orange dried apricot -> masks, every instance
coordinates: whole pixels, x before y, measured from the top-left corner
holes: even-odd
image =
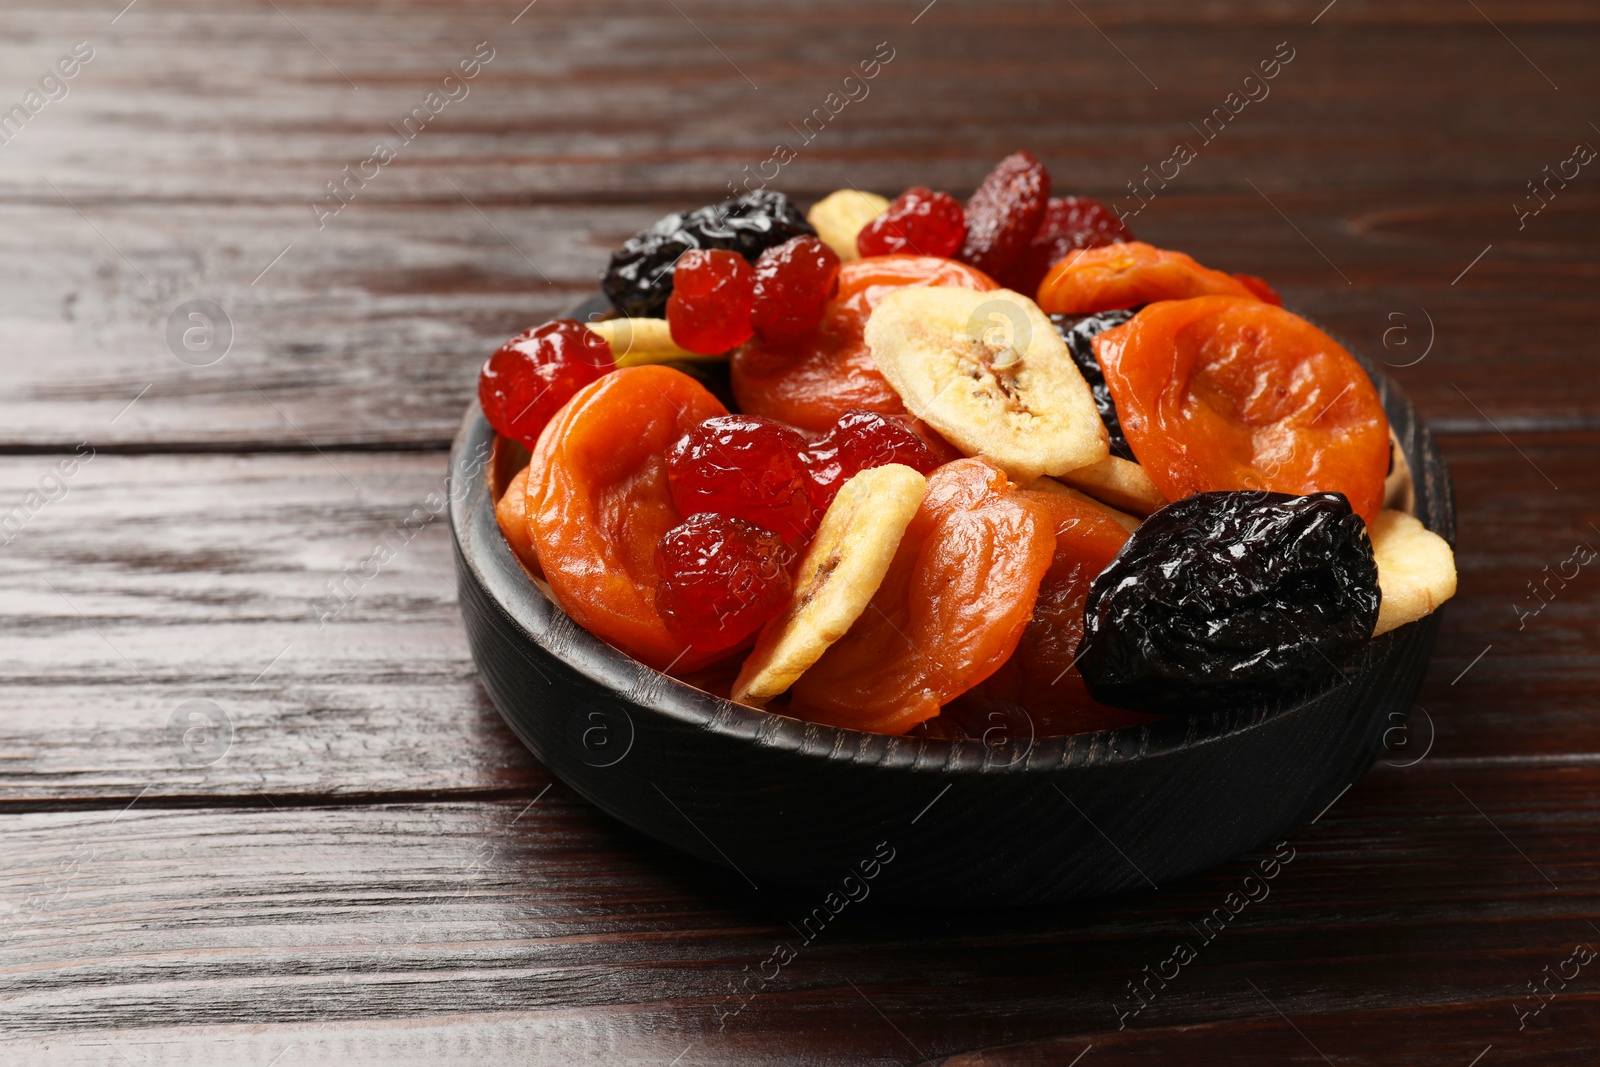
[[[1048,314],[1081,314],[1136,307],[1158,301],[1182,299],[1205,295],[1227,295],[1258,298],[1253,289],[1230,274],[1204,267],[1184,253],[1157,248],[1142,242],[1133,241],[1077,251],[1053,266],[1038,288],[1037,303]]]
[[[663,534],[684,521],[673,502],[667,474],[667,451],[680,437],[708,418],[727,414],[723,405],[692,377],[662,365],[620,369],[582,389],[554,416],[541,435],[531,464],[544,475],[527,489],[529,534],[548,582],[562,608],[584,628],[652,667],[692,670],[724,653],[692,653],[669,633],[656,610],[656,547]]]
[[[793,685],[790,713],[813,722],[897,735],[938,714],[940,707],[989,676],[1011,655],[1031,615],[1039,585],[1054,556],[1056,540],[1048,512],[1033,499],[1016,491],[1002,472],[979,459],[964,459],[942,466],[929,477],[926,493],[902,540],[888,572],[861,618]]]
[[[1329,336],[1299,316],[1253,298],[1208,296],[1153,304],[1122,325],[1098,334],[1092,342],[1131,448],[1156,486],[1172,501],[1209,490],[1267,490],[1301,495],[1327,491],[1341,492],[1369,524],[1381,508],[1390,447],[1387,420],[1377,390],[1356,360]]]

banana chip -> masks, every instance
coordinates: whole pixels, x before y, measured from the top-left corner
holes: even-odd
[[[1427,529],[1414,517],[1395,510],[1382,510],[1368,530],[1377,564],[1381,599],[1374,637],[1430,614],[1456,593],[1457,577],[1452,550],[1445,540]]]
[[[767,624],[741,669],[732,689],[732,700],[758,707],[786,690],[854,625],[883,581],[907,527],[923,499],[927,479],[909,466],[890,464],[860,472],[845,483],[824,516],[818,532],[797,573],[790,605],[785,613]]]
[[[919,286],[896,289],[883,297],[866,324],[865,337],[876,365],[914,415],[928,423],[964,454],[989,460],[1021,484],[1044,475],[1059,475],[1103,460],[1109,456],[1109,440],[1088,387],[1053,324],[1029,298],[1008,290],[982,292],[964,288]]]
[[[890,202],[881,195],[853,189],[838,190],[816,203],[807,215],[807,220],[817,232],[818,237],[838,255],[842,264],[858,260],[857,239],[860,230],[869,222],[886,211]]]
[[[1059,480],[1097,500],[1145,518],[1168,503],[1164,495],[1153,483],[1140,465],[1109,454],[1099,462],[1057,475]]]
[[[585,326],[609,342],[617,368],[651,364],[677,362],[711,362],[726,360],[726,354],[710,355],[698,354],[682,348],[673,341],[667,320],[648,318],[617,318],[587,322]]]

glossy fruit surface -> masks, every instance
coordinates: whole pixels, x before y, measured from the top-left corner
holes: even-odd
[[[808,539],[816,525],[808,466],[808,442],[793,428],[756,416],[733,414],[711,418],[688,432],[668,453],[668,473],[674,502],[681,513],[691,515],[707,512],[742,520],[773,532],[791,544]]]
[[[759,190],[722,203],[707,205],[687,213],[673,212],[626,241],[612,256],[601,285],[609,299],[627,317],[662,318],[673,287],[674,264],[685,251],[696,248],[732,250],[751,263],[766,249],[801,235],[815,235],[797,207],[782,192]]]
[[[1129,321],[1133,313],[1125,310],[1115,310],[1086,316],[1051,315],[1050,319],[1065,342],[1081,374],[1089,385],[1102,421],[1108,431],[1111,454],[1132,461],[1136,461],[1121,426],[1120,417],[1092,346],[1092,339],[1100,333]]]
[[[808,449],[808,463],[812,498],[819,514],[825,512],[844,483],[861,471],[893,463],[905,465],[925,475],[930,474],[940,465],[940,460],[924,438],[910,428],[911,420],[905,416],[887,416],[864,410],[847,412],[824,436]]]
[[[837,253],[815,237],[801,236],[764,251],[754,265],[754,303],[752,317],[754,332],[766,343],[781,344],[793,341],[814,330],[820,323],[826,306],[836,290],[840,263]]]
[[[666,315],[673,341],[689,351],[704,354],[718,354],[730,350],[752,337],[751,314],[754,302],[754,272],[750,264],[734,252],[715,250],[690,250],[680,258],[675,271],[674,290],[667,302]]]
[[[548,322],[509,339],[488,358],[480,373],[478,395],[486,418],[499,434],[532,448],[551,417],[580,389],[616,368],[611,349],[605,340],[573,319]]]
[[[857,235],[857,250],[861,257],[867,257],[903,253],[944,257],[951,257],[962,247],[967,231],[965,213],[959,202],[947,194],[918,186],[908,190],[892,202],[884,213],[867,223]]]
[[[1020,151],[1004,159],[987,175],[966,204],[967,233],[957,258],[994,277],[1001,277],[1021,255],[1039,230],[1050,197],[1050,177],[1042,162],[1027,151]]]
[[[969,731],[976,721],[991,731],[1004,721],[1015,736],[1052,736],[1152,722],[1150,717],[1099,703],[1090,696],[1075,661],[1084,626],[1084,606],[1093,579],[1110,563],[1128,539],[1128,532],[1102,508],[1053,492],[1023,491],[1016,494],[1034,505],[1049,519],[1055,536],[1054,555],[1041,583],[1033,613],[1012,656],[990,678],[961,697],[942,714]]]
[[[1140,242],[1127,242],[1078,252],[1052,267],[1037,289],[1037,303],[1048,314],[1082,315],[1106,310],[1134,308],[1157,301],[1185,299],[1205,295],[1229,295],[1260,299],[1251,289],[1231,275],[1204,267],[1184,253],[1166,250]]]
[[[1340,665],[1369,639],[1379,611],[1377,569],[1366,527],[1341,494],[1291,495],[1261,492],[1211,492],[1176,501],[1151,516],[1135,531],[1122,553],[1093,581],[1085,611],[1085,630],[1078,663],[1091,693],[1106,703],[1151,712],[1194,712],[1282,700],[1340,677]]]
[[[1080,250],[1135,240],[1134,235],[1113,210],[1100,201],[1087,196],[1050,197],[1037,233],[1001,279],[1007,287],[1033,298],[1040,283],[1053,265]]]
[[[1377,390],[1356,360],[1329,336],[1296,315],[1253,298],[1213,296],[1149,305],[1124,325],[1100,333],[1092,342],[1129,443],[1149,477],[1170,501],[1208,490],[1262,489],[1299,494],[1334,491],[1345,494],[1358,514],[1370,522],[1380,510],[1390,454],[1388,423]]]
[[[783,610],[790,598],[791,582],[786,566],[788,554],[782,539],[775,533],[745,521],[714,514],[698,514],[665,533],[657,544],[655,564],[659,579],[656,594],[656,608],[671,635],[700,652],[719,652],[738,644]]]
[[[742,411],[771,418],[810,432],[825,433],[848,411],[861,409],[890,415],[906,412],[899,396],[877,370],[862,336],[866,321],[881,295],[906,285],[957,286],[981,290],[998,289],[997,283],[983,273],[953,260],[911,255],[896,255],[858,260],[840,267],[837,292],[826,308],[822,323],[809,334],[783,345],[771,345],[757,338],[735,351],[731,365],[732,390]]]
[[[1030,617],[1041,578],[1052,562],[1056,542],[1048,516],[1034,503],[1017,495],[1002,472],[979,460],[961,460],[938,468],[928,480],[927,492],[867,610],[843,638],[831,646],[792,688],[791,713],[807,720],[896,735],[938,714],[939,707],[988,677],[1011,655]]]
[[[550,422],[535,448],[532,465],[544,475],[528,485],[528,520],[531,541],[557,601],[578,624],[637,659],[655,668],[692,669],[707,662],[667,631],[654,605],[657,585],[655,549],[662,535],[683,521],[670,492],[666,454],[671,445],[707,419],[726,414],[724,406],[691,377],[668,367],[654,365],[621,369],[582,389]]]

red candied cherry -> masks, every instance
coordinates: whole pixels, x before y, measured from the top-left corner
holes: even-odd
[[[957,258],[995,278],[1001,277],[1021,255],[1039,229],[1050,196],[1050,177],[1044,165],[1029,152],[1021,151],[1003,159],[981,183],[966,205],[967,234]]]
[[[754,332],[767,344],[778,345],[796,340],[812,331],[821,322],[826,304],[837,289],[840,261],[837,253],[815,237],[800,236],[764,251],[754,265],[754,301],[752,320]]]
[[[939,460],[926,442],[899,418],[862,410],[855,410],[846,413],[810,450],[810,468],[813,499],[819,512],[826,510],[845,482],[861,471],[893,463],[909,466],[927,475],[939,466]]]
[[[807,442],[797,430],[763,417],[735,414],[708,419],[682,438],[668,451],[668,478],[675,505],[683,515],[709,512],[746,521],[776,533],[792,545],[809,538],[816,526],[806,462]]]
[[[886,211],[866,224],[857,235],[857,251],[863,257],[902,253],[947,257],[953,256],[962,246],[967,234],[966,214],[959,202],[944,192],[934,192],[925,187],[911,187],[890,204]]]
[[[479,379],[479,401],[486,418],[500,435],[520,441],[532,450],[545,424],[577,391],[616,368],[609,342],[575,320],[562,318],[528,330],[505,342],[484,364]]]
[[[791,579],[786,567],[789,553],[778,535],[746,521],[713,514],[698,514],[664,534],[658,543],[655,558],[658,580],[654,605],[669,633],[698,651],[710,652],[731,648],[785,609],[791,594]]]
[[[718,249],[690,249],[677,260],[673,273],[673,291],[668,300],[666,314],[672,339],[679,345],[692,352],[711,355],[723,353],[747,341],[752,335],[751,319],[754,275],[750,264],[736,253]]]
[[[1049,200],[1037,233],[1001,280],[1006,287],[1033,297],[1051,267],[1076,251],[1134,240],[1132,232],[1114,211],[1099,200],[1084,196],[1066,196]]]

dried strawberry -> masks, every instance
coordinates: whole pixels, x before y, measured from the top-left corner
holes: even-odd
[[[808,458],[813,499],[819,512],[825,511],[845,482],[861,471],[893,463],[909,466],[924,474],[930,474],[941,463],[927,443],[906,425],[907,417],[888,416],[857,409],[842,416],[831,430],[811,447]]]
[[[1038,232],[1001,281],[1008,287],[1031,297],[1053,264],[1079,250],[1134,240],[1134,235],[1113,210],[1100,201],[1087,196],[1050,197]]]
[[[668,453],[668,476],[675,505],[682,514],[709,512],[750,522],[775,532],[792,544],[808,539],[816,526],[807,467],[807,440],[795,430],[763,417],[735,414],[708,419],[679,440]]]
[[[1003,275],[1022,253],[1039,229],[1049,199],[1050,179],[1045,166],[1028,151],[1020,151],[1002,160],[981,183],[966,205],[967,234],[957,258],[995,277]]]

